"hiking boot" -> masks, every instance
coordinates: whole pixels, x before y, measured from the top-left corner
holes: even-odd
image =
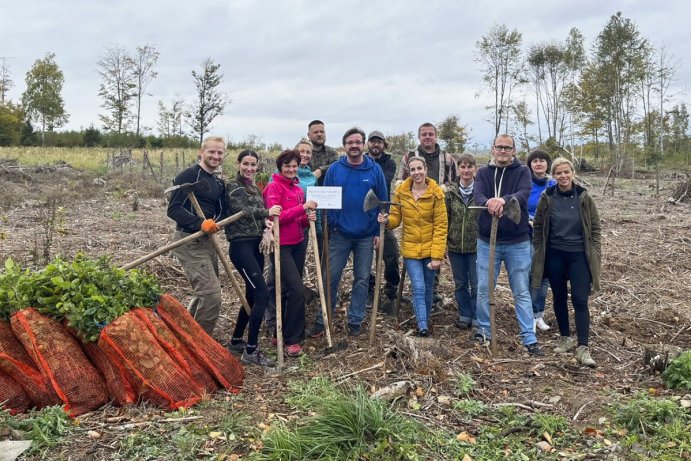
[[[303,354],[302,348],[300,344],[291,344],[293,345],[289,345],[285,346],[284,351],[285,349],[285,354],[290,357],[297,357]]]
[[[455,326],[458,328],[462,330],[466,330],[470,328],[471,327],[471,323],[469,322],[459,320],[461,319],[456,318],[455,322]]]
[[[473,342],[478,344],[482,346],[486,346],[490,344],[490,339],[488,338],[483,334],[479,332],[473,336]]]
[[[427,329],[420,329],[422,330],[418,330],[416,334],[419,337],[429,337],[431,334],[429,330]]]
[[[580,363],[584,365],[592,368],[596,367],[596,362],[592,358],[590,354],[588,346],[581,345],[576,348],[576,356]]]
[[[362,332],[361,325],[359,324],[350,324],[349,322],[348,327],[349,331],[349,335],[355,337],[360,336]]]
[[[236,344],[228,343],[227,348],[230,352],[236,355],[242,355],[247,345],[247,344],[244,340]]]
[[[535,319],[535,325],[538,330],[543,331],[547,331],[551,328],[550,327],[549,325],[545,323],[544,319],[542,317],[538,317],[540,318]]]
[[[321,337],[325,334],[325,330],[324,325],[316,323],[315,323],[313,327],[307,332],[307,336],[311,338],[317,338]]]
[[[531,355],[540,357],[545,355],[544,351],[541,349],[537,342],[525,346],[528,353]]]
[[[390,315],[395,315],[396,313],[396,300],[394,299],[388,299],[382,306],[381,310],[383,314]]]
[[[243,363],[251,365],[256,365],[264,367],[273,367],[274,363],[270,360],[264,356],[264,355],[259,349],[255,349],[253,353],[249,354],[246,350],[243,352],[240,360]]]
[[[568,336],[559,336],[558,343],[554,350],[555,353],[561,354],[572,351],[576,348],[576,342],[572,337]]]

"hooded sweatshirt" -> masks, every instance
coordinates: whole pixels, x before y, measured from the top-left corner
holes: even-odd
[[[499,218],[496,244],[512,244],[519,243],[529,240],[529,231],[527,205],[532,185],[530,170],[515,157],[507,167],[497,167],[493,158],[487,165],[480,168],[477,173],[474,188],[474,198],[476,203],[481,206],[485,206],[487,201],[495,196],[495,190],[498,189],[498,195],[508,204],[511,198],[515,196],[519,203],[521,212],[521,218],[519,224],[514,223],[506,217]],[[492,217],[486,210],[481,210],[478,215],[478,237],[485,242],[489,242],[491,230]]]
[[[329,167],[324,182],[324,186],[337,186],[342,188],[342,208],[338,210],[327,210],[327,217],[329,228],[344,235],[348,238],[362,238],[376,235],[379,227],[377,220],[378,209],[374,208],[366,213],[363,210],[364,199],[369,190],[373,190],[378,198],[383,201],[388,200],[388,190],[383,172],[373,159],[367,156],[363,156],[364,162],[358,165],[349,165],[347,156],[343,156]]]

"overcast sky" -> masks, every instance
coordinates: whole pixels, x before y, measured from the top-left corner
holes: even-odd
[[[143,124],[155,132],[158,99],[167,104],[177,96],[191,103],[195,95],[191,73],[208,56],[221,65],[224,76],[223,90],[232,100],[223,117],[214,120],[211,131],[238,141],[253,133],[266,142],[278,142],[291,147],[306,131],[306,124],[315,117],[326,121],[327,143],[338,146],[343,132],[354,125],[392,135],[416,129],[422,121],[437,122],[454,113],[471,129],[471,143],[487,145],[493,132],[485,106],[492,102],[483,90],[481,71],[475,61],[475,43],[495,24],[505,23],[523,34],[524,49],[537,42],[564,41],[571,26],[581,29],[588,50],[613,13],[621,10],[656,47],[662,45],[681,62],[672,90],[674,101],[688,101],[687,87],[691,81],[691,64],[684,62],[691,42],[691,4],[688,0],[630,1],[587,0],[560,2],[540,0],[394,1],[358,0],[318,1],[114,0],[106,1],[0,0],[0,56],[8,57],[14,86],[9,96],[16,101],[25,89],[24,76],[35,60],[52,51],[65,77],[63,96],[70,119],[67,128],[76,129],[98,124],[101,101],[97,93],[100,81],[95,65],[108,46],[121,45],[132,51],[144,44],[154,45],[159,52],[158,77],[147,89],[153,95],[143,100]]]

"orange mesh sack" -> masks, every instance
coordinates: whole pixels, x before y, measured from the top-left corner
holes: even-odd
[[[15,415],[19,413],[23,413],[33,406],[31,401],[21,386],[13,379],[2,371],[0,371],[0,409],[9,410],[10,415]]]
[[[224,347],[217,342],[203,330],[180,302],[168,294],[161,295],[160,302],[156,309],[158,314],[178,338],[196,357],[219,383],[223,388],[236,392],[243,382],[244,378],[244,370],[240,362]]]
[[[109,401],[106,384],[98,371],[87,358],[78,342],[64,327],[60,322],[41,314],[31,307],[12,314],[10,321],[15,335],[32,358],[45,378],[49,381],[57,394],[65,405],[65,411],[71,416],[77,416],[100,407]]]
[[[133,386],[127,373],[113,364],[108,357],[100,348],[96,342],[81,342],[87,356],[102,374],[105,379],[108,391],[110,396],[117,405],[124,405],[136,403],[137,399],[137,394]]]
[[[40,408],[59,404],[61,402],[48,380],[40,373],[35,364],[22,345],[15,336],[8,322],[0,321],[0,370],[10,376],[21,386],[35,407]]]
[[[179,340],[168,327],[151,309],[141,308],[137,308],[132,311],[146,324],[148,329],[167,353],[199,384],[209,393],[215,392],[218,388],[214,379],[199,362],[187,347],[183,344]]]
[[[197,403],[204,391],[200,385],[168,355],[136,312],[130,311],[117,319],[102,330],[99,337],[98,346],[108,357],[111,363],[130,377],[139,397],[146,399],[157,405],[164,406],[174,409],[181,407],[189,407]]]

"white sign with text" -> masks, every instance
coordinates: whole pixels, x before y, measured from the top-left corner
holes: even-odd
[[[319,209],[342,209],[342,188],[340,187],[322,186],[324,187],[307,187],[306,196],[306,201],[313,200],[317,203]]]

